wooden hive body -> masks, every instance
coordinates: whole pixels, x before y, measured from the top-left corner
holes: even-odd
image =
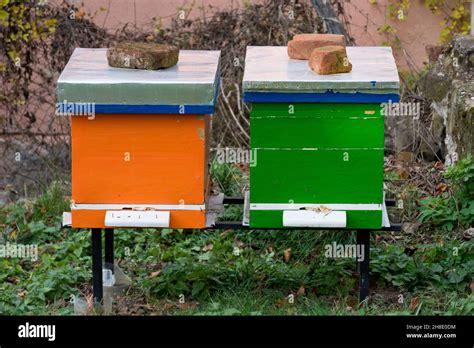
[[[146,72],[106,67],[105,50],[83,50],[71,58],[73,65],[66,69],[58,83],[58,99],[71,103],[94,102],[95,114],[91,117],[76,115],[71,116],[72,154],[72,228],[105,228],[106,211],[168,211],[170,218],[168,228],[204,228],[206,224],[206,210],[209,180],[208,175],[208,163],[211,129],[211,114],[213,110],[218,81],[217,74],[219,52],[181,51],[179,64],[170,76],[170,70]],[[132,95],[137,88],[149,94],[148,99],[143,99],[143,95]],[[100,71],[93,77],[86,76],[94,68]],[[209,64],[207,75],[203,74],[202,67]],[[92,95],[88,92],[85,83],[96,92]],[[92,64],[87,65],[86,56],[91,56]],[[198,67],[193,71],[192,60]],[[85,70],[78,73],[80,67]],[[135,74],[144,74],[138,78]]]
[[[382,228],[384,137],[384,126],[383,103],[389,100],[398,101],[398,78],[391,53],[382,48],[348,48],[349,57],[354,66],[353,73],[328,76],[315,75],[303,62],[288,59],[283,47],[250,47],[247,52],[244,80],[244,99],[252,104],[250,120],[251,138],[251,147],[254,152],[255,165],[250,167],[250,227],[283,228],[283,211],[317,208],[325,208],[346,212],[346,227],[351,229],[364,228]],[[387,60],[388,68],[383,65],[378,68],[390,70],[377,79],[359,59],[366,54],[357,50],[366,49],[377,59],[383,58]],[[273,65],[265,63],[266,68],[258,66],[263,63],[262,56],[268,56],[265,62],[272,61]]]

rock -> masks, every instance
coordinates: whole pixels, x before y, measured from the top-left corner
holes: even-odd
[[[288,55],[290,59],[309,60],[311,53],[315,48],[327,46],[341,46],[345,47],[345,40],[343,35],[327,34],[299,34],[294,36],[292,40],[288,42]]]
[[[416,222],[407,222],[402,224],[402,231],[408,234],[413,234],[417,233],[421,225],[420,223]]]
[[[179,50],[176,46],[169,45],[150,43],[121,42],[112,47],[107,50],[107,57],[109,65],[113,67],[120,68],[156,70],[162,68],[167,68],[176,65],[178,61]]]
[[[427,45],[425,48],[428,58],[428,62],[431,64],[435,63],[438,59],[439,57],[442,53],[445,48],[445,46],[439,45]]]
[[[443,160],[445,164],[449,165],[473,152],[474,138],[473,126],[474,108],[474,36],[458,36],[444,49],[433,66],[420,77],[414,88],[417,93],[416,99],[408,97],[404,102],[420,103],[421,109],[420,118],[410,117],[385,117],[386,126],[385,141],[386,150],[390,153],[397,153],[401,151],[412,151],[418,156],[431,161]],[[432,51],[437,51],[435,55],[441,50],[433,47]]]
[[[429,134],[432,140],[428,147],[435,151],[439,150],[447,165],[451,164],[457,160],[473,153],[474,136],[473,132],[474,110],[474,36],[457,36],[439,58],[435,65],[418,81],[417,86],[423,97],[428,98],[431,102],[432,115],[429,126]]]
[[[474,227],[470,227],[463,232],[462,236],[464,240],[469,240],[473,238],[474,238]]]
[[[323,47],[315,48],[312,52],[309,61],[309,65],[312,70],[319,74],[324,75],[340,73],[346,73],[352,71],[352,65],[349,61],[347,55],[345,47],[339,46],[327,46]]]

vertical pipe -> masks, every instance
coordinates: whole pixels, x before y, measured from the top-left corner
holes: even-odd
[[[111,270],[113,274],[114,272],[114,229],[105,229],[105,267]]]
[[[357,230],[357,245],[363,247],[363,257],[361,261],[359,261],[359,271],[360,275],[359,286],[359,301],[362,302],[368,297],[369,293],[369,269],[370,247],[370,231],[364,230]]]
[[[95,304],[101,304],[103,297],[103,291],[102,268],[102,230],[95,228],[91,230],[92,234],[92,257],[93,279],[93,295]]]
[[[474,0],[471,0],[471,9],[470,13],[471,17],[471,29],[470,33],[473,37],[474,35]]]

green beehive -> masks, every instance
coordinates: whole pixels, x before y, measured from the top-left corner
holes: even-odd
[[[318,75],[309,68],[307,61],[289,59],[285,47],[248,47],[243,82],[244,100],[252,104],[250,117],[251,145],[254,156],[254,162],[250,169],[250,226],[255,228],[312,227],[334,227],[356,229],[373,229],[382,228],[384,211],[383,174],[384,146],[384,111],[387,103],[399,101],[399,78],[391,47],[347,47],[347,55],[354,68],[351,73],[328,75]]]

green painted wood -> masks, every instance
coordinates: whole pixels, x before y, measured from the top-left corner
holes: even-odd
[[[256,165],[250,168],[250,203],[374,203],[381,204],[383,199],[383,149],[353,150],[338,150],[264,149],[257,149]]]
[[[377,229],[382,227],[382,211],[347,211],[347,229]],[[250,210],[250,228],[283,228],[283,211],[262,211]]]
[[[328,104],[306,103],[253,103],[250,118],[251,140],[251,148],[256,150],[256,166],[250,167],[250,203],[342,203],[351,204],[372,203],[381,204],[383,200],[383,174],[384,122],[380,104]],[[348,228],[380,228],[382,224],[382,211],[348,211]],[[250,211],[250,226],[281,228],[283,211],[254,211]]]
[[[327,103],[253,103],[251,109],[250,118],[264,118],[287,117],[301,118],[314,117],[340,118],[361,117],[378,117],[383,118],[381,112],[382,108],[380,104],[349,104]]]
[[[280,117],[276,118],[255,118],[251,119],[251,148],[384,148],[384,125],[383,118],[377,117],[330,118],[321,117],[315,118],[299,118]]]

